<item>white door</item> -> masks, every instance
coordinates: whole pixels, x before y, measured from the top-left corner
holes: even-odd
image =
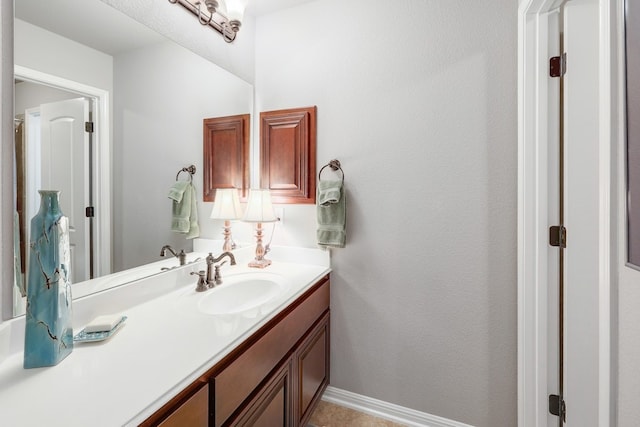
[[[566,425],[572,427],[609,426],[608,399],[603,399],[609,392],[608,345],[609,335],[608,308],[610,249],[609,204],[610,161],[609,138],[601,130],[600,114],[602,102],[600,90],[601,69],[599,65],[600,55],[600,5],[598,0],[572,0],[567,3],[565,13],[564,38],[568,61],[564,92],[565,98],[565,224],[567,228],[568,240],[565,256],[565,340],[565,380],[564,392],[567,409]]]
[[[557,16],[560,0],[520,0],[520,96],[519,245],[519,427],[573,427],[610,426],[610,417],[614,410],[610,406],[610,315],[611,211],[610,194],[611,182],[610,131],[607,127],[609,71],[602,60],[608,53],[608,44],[602,41],[606,20],[604,3],[597,0],[568,0],[562,9],[564,17]],[[559,250],[549,245],[549,227],[559,223],[557,186],[564,185],[564,225],[567,231],[566,248],[564,252],[563,339],[559,339]],[[558,79],[549,76],[549,58],[557,55],[561,32],[567,57],[566,73],[563,79],[563,124],[554,120],[554,114],[559,114]],[[566,423],[549,414],[548,396],[559,393],[561,384],[566,405]],[[558,176],[559,160],[556,150],[560,131],[564,138],[563,177]],[[562,383],[559,377],[559,358],[561,344],[564,358]]]
[[[71,265],[71,283],[87,280],[90,272],[89,239],[89,220],[86,216],[85,209],[89,204],[90,179],[89,142],[89,135],[85,130],[85,122],[89,122],[89,101],[85,97],[40,105],[41,123],[41,189],[60,190],[60,204],[62,212],[69,218]]]

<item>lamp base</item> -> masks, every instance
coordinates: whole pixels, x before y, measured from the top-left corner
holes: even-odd
[[[261,259],[255,259],[250,262],[249,262],[248,266],[250,267],[257,268],[264,268],[270,265],[271,265],[272,261],[268,259],[263,258]]]

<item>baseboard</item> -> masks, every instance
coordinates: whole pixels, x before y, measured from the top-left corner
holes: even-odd
[[[322,400],[359,411],[376,417],[381,418],[411,427],[473,427],[467,424],[418,411],[361,395],[329,386],[325,391]]]

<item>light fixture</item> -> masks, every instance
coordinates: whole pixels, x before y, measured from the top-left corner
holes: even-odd
[[[244,13],[248,0],[227,0],[227,15],[231,28],[234,32],[238,32],[242,22],[244,15]]]
[[[224,220],[224,238],[223,251],[229,251],[235,248],[235,244],[232,239],[230,230],[231,226],[230,221],[233,220],[240,219],[242,216],[239,199],[238,192],[235,188],[226,188],[224,189],[216,189],[214,204],[210,217],[210,218]]]
[[[210,26],[221,34],[226,42],[230,43],[234,41],[242,23],[244,13],[248,0],[167,0],[173,4],[179,4],[196,15],[199,21],[203,25]]]
[[[271,264],[271,260],[265,259],[264,256],[268,250],[269,245],[265,248],[262,243],[262,223],[279,221],[274,211],[269,190],[265,189],[250,189],[248,202],[243,221],[257,223],[256,230],[256,236],[257,242],[255,259],[250,262],[249,267],[263,268]]]

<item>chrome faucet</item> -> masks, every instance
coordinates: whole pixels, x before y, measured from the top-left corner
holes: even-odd
[[[235,256],[230,252],[226,251],[216,258],[213,257],[211,252],[206,258],[207,267],[206,282],[209,287],[213,287],[217,284],[221,284],[222,280],[219,269],[222,264],[218,265],[214,264],[222,260],[225,256],[229,258],[231,265],[236,265]],[[213,267],[215,271],[211,271]]]
[[[181,252],[177,253],[172,249],[170,245],[166,245],[161,248],[160,256],[163,257],[167,254],[166,253],[167,249],[173,256],[179,259],[179,262],[181,266],[186,264],[186,255],[183,249],[179,251]]]

